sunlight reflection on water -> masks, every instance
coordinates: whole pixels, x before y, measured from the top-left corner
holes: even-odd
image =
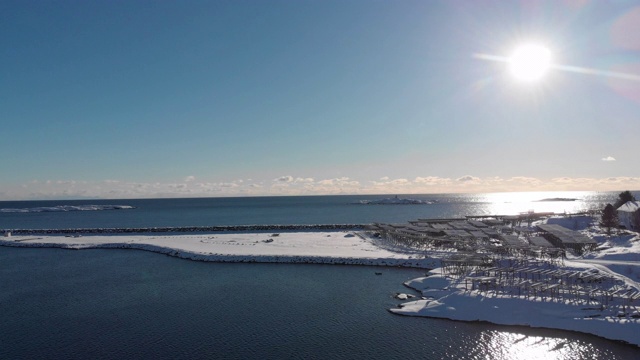
[[[496,193],[482,194],[478,195],[477,201],[482,204],[483,209],[478,212],[490,215],[512,215],[527,212],[579,213],[597,209],[601,206],[599,201],[602,196],[597,192],[526,192]]]
[[[533,336],[525,334],[491,330],[489,331],[483,331],[475,349],[470,352],[469,359],[527,360],[532,359],[558,360],[573,359],[617,358],[614,354],[609,353],[606,349],[596,348],[593,344],[580,340],[557,337]]]

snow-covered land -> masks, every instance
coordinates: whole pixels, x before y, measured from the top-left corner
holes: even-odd
[[[285,232],[276,234],[262,233],[182,234],[170,235],[140,234],[116,235],[95,235],[79,237],[69,236],[16,236],[1,238],[0,245],[19,247],[51,247],[73,249],[108,248],[138,249],[161,253],[183,258],[202,261],[229,262],[256,262],[340,264],[433,268],[435,264],[434,260],[424,257],[424,253],[409,249],[395,248],[384,248],[373,243],[370,239],[352,232]]]
[[[640,346],[640,321],[637,310],[633,310],[630,315],[622,311],[623,306],[619,303],[617,307],[601,308],[572,294],[557,299],[547,294],[525,296],[512,292],[504,292],[499,289],[472,289],[470,282],[466,288],[464,281],[459,281],[437,273],[428,277],[415,279],[406,284],[422,293],[422,299],[401,304],[399,308],[389,309],[394,313],[403,315],[432,317],[468,321],[485,321],[497,324],[562,329],[589,333],[610,339],[623,341]]]
[[[598,243],[597,249],[578,256],[567,251],[567,258],[549,261],[501,252],[491,264],[475,264],[462,268],[453,259],[462,254],[459,249],[447,248],[446,236],[435,243],[438,247],[431,248],[365,231],[315,231],[311,232],[166,234],[145,233],[79,236],[24,235],[0,238],[0,245],[16,247],[51,247],[72,249],[113,248],[146,250],[192,260],[224,262],[271,262],[394,266],[431,268],[430,275],[407,282],[407,286],[419,292],[419,300],[409,301],[389,311],[400,315],[433,317],[467,321],[485,321],[497,324],[553,328],[584,332],[640,346],[640,237],[637,233],[623,232],[609,236],[587,216],[544,220],[580,232]],[[528,236],[527,228],[514,226],[507,230],[504,226],[487,232],[498,230]],[[410,299],[412,294],[397,294],[398,299]],[[497,240],[491,238],[487,246],[492,247]],[[459,227],[465,224],[451,223]]]
[[[567,259],[557,264],[524,264],[511,260],[503,260],[502,264],[488,269],[475,268],[462,273],[453,273],[442,268],[430,271],[429,276],[408,281],[405,285],[418,291],[422,299],[401,304],[390,311],[400,315],[443,318],[466,321],[485,321],[497,324],[562,329],[587,333],[640,346],[640,234],[625,232],[609,236],[588,217],[567,218],[551,218],[544,222],[558,224],[576,230],[598,241],[598,250],[579,256],[567,253]]]

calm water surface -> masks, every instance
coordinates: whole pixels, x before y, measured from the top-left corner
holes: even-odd
[[[532,211],[540,212],[571,213],[603,208],[607,202],[614,202],[617,196],[616,192],[527,192],[521,193],[463,194],[403,195],[398,197],[434,201],[428,205],[357,205],[362,200],[373,200],[391,197],[387,195],[271,197],[235,198],[155,199],[39,201],[0,201],[0,229],[86,228],[107,227],[115,228],[138,227],[202,226],[270,224],[366,224],[375,222],[392,223],[401,223],[420,218],[451,218],[469,215],[506,215]],[[66,205],[128,205],[136,208],[128,210],[81,211],[59,212],[11,212],[17,209],[28,211],[35,208],[61,206]],[[574,201],[539,201],[559,198],[574,199]]]
[[[197,262],[134,250],[101,250],[21,249],[0,247],[1,359],[44,358],[86,359],[91,358],[119,359],[126,358],[215,358],[246,359],[313,358],[437,359],[637,359],[640,353],[638,348],[590,336],[561,331],[531,329],[398,316],[385,310],[400,303],[391,296],[397,292],[410,292],[400,283],[423,274],[420,270],[347,266],[267,264],[224,264]],[[375,276],[375,271],[383,271],[383,276]]]

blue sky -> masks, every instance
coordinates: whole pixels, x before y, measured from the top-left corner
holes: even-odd
[[[508,73],[506,63],[479,59],[476,54],[507,56],[516,45],[537,40],[550,48],[555,64],[640,76],[640,9],[634,1],[289,1],[0,1],[0,89],[1,153],[0,200],[98,197],[102,198],[324,194],[477,192],[543,190],[611,190],[640,189],[640,171],[637,160],[640,149],[640,81],[553,69],[536,84],[518,82]]]

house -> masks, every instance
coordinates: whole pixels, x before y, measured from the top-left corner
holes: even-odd
[[[640,228],[638,228],[637,224],[634,224],[633,217],[636,212],[640,211],[640,201],[628,201],[617,209],[617,213],[620,224],[623,225],[627,229],[633,230],[640,231]]]

